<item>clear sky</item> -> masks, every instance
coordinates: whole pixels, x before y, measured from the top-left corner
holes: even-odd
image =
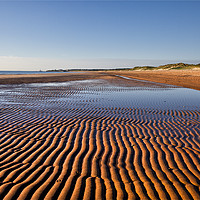
[[[138,65],[156,65],[177,62],[181,62],[200,63],[200,1],[94,1],[85,1],[8,1],[0,1],[0,70],[31,70],[63,68],[91,68],[132,67]]]

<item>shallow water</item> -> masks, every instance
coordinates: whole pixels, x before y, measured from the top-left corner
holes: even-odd
[[[37,97],[44,97],[45,106],[48,106],[46,101],[56,104],[56,101],[61,102],[73,101],[77,103],[77,106],[84,105],[89,103],[91,107],[95,106],[102,107],[121,107],[142,108],[146,109],[148,108],[155,109],[168,110],[172,109],[185,110],[199,110],[200,106],[200,91],[185,88],[171,87],[167,84],[166,87],[158,87],[158,84],[154,87],[150,86],[144,87],[130,87],[121,86],[110,84],[103,80],[81,80],[79,81],[73,81],[58,83],[36,83],[30,84],[12,85],[14,86],[6,85],[0,86],[0,100],[1,104],[7,103],[31,103],[32,98],[28,98],[27,95],[31,94],[32,97],[35,97],[35,101],[37,101]],[[69,94],[69,90],[71,91]]]

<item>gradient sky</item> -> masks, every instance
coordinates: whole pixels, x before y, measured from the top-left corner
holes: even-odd
[[[185,62],[200,63],[200,1],[92,1],[9,1],[11,2],[0,1],[0,70],[31,70],[59,68],[80,68],[129,67],[140,65],[156,65],[174,62]]]

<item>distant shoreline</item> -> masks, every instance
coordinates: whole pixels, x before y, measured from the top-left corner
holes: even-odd
[[[115,71],[149,71],[174,70],[200,70],[200,64],[192,64],[178,63],[174,63],[176,64],[171,64],[161,65],[157,67],[153,66],[141,66],[131,67],[119,68],[99,69],[101,68],[93,69],[54,69],[43,71],[39,70],[41,71],[8,71],[4,70],[0,71],[0,75],[15,75],[22,74],[20,75],[33,74],[40,74],[59,73],[73,73],[86,72],[88,71],[93,72],[106,71],[104,72]]]
[[[159,70],[200,70],[200,64],[195,64],[177,63],[173,63],[175,64],[171,64],[161,65],[157,67],[153,66],[144,66],[128,67],[122,68],[104,69],[60,69],[48,70],[45,72],[68,72],[85,71],[114,71],[112,70],[119,71],[124,71],[128,70],[132,71],[132,70],[136,71],[140,71]]]

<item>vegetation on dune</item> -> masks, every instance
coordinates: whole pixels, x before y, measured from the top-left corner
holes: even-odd
[[[143,67],[136,67],[131,70],[138,70],[142,71],[147,70],[181,70],[192,69],[196,68],[200,69],[200,64],[195,64],[197,65],[193,64],[177,63],[176,64],[172,64],[162,65],[158,67],[145,66]]]
[[[156,67],[150,66],[145,66],[141,67],[136,67],[131,70],[152,70],[156,69]]]

